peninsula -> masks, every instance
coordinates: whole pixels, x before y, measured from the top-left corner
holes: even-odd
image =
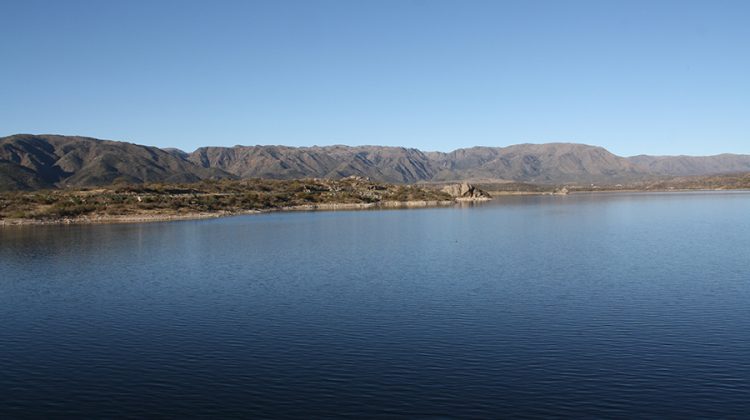
[[[340,180],[318,179],[286,180],[210,180],[186,184],[149,183],[115,185],[104,187],[78,188],[0,193],[0,225],[135,222],[195,219],[271,211],[298,210],[332,210],[421,207],[450,205],[460,201],[487,200],[490,196],[472,185],[464,184],[443,190],[419,185],[397,185],[373,182],[362,177],[350,177]]]

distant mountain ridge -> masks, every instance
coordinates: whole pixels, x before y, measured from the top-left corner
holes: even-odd
[[[192,182],[205,179],[238,178],[288,179],[309,177],[324,178],[341,178],[353,175],[368,177],[376,181],[396,183],[459,181],[467,180],[504,181],[550,184],[577,183],[611,183],[645,179],[649,177],[707,175],[742,172],[750,172],[750,155],[725,154],[705,157],[679,156],[651,156],[619,157],[601,147],[569,143],[521,144],[504,147],[473,147],[447,152],[426,152],[412,148],[377,146],[329,146],[317,147],[259,146],[202,147],[190,153],[175,149],[163,149],[123,142],[71,136],[19,134],[0,138],[0,190],[8,190],[103,185],[119,182]]]
[[[356,146],[296,147],[278,146],[236,146],[231,148],[223,147],[203,147],[188,155],[189,160],[205,168],[220,168],[243,178],[255,177],[288,179],[304,177],[341,178],[353,175],[369,177],[376,181],[402,183],[411,183],[431,179],[437,171],[431,159],[424,153],[416,149],[376,146]]]
[[[107,185],[117,182],[137,183],[146,182],[194,182],[204,179],[234,177],[220,169],[199,167],[183,158],[158,148],[116,141],[99,140],[94,138],[50,135],[14,135],[0,139],[0,189],[8,190],[49,188],[71,186]]]

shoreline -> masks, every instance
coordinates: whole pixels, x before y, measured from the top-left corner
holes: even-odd
[[[560,193],[549,191],[540,192],[532,191],[496,191],[488,190],[487,192],[492,195],[493,199],[504,196],[520,196],[535,195],[560,196],[595,193],[671,193],[694,192],[750,192],[750,188],[681,188],[661,189],[608,189],[570,190],[566,193]]]
[[[83,216],[74,218],[48,219],[24,219],[12,218],[0,219],[0,228],[15,226],[66,225],[111,224],[146,223],[211,219],[235,216],[281,212],[329,211],[429,208],[436,207],[444,207],[469,203],[477,203],[493,201],[498,198],[510,196],[528,196],[535,195],[564,197],[568,195],[596,194],[601,193],[674,193],[697,192],[750,192],[750,189],[715,188],[717,189],[675,189],[641,190],[636,189],[571,191],[565,194],[546,192],[519,192],[501,193],[495,192],[493,198],[456,198],[452,200],[434,201],[387,201],[368,203],[325,203],[235,211],[199,212],[179,214],[154,214],[106,215]]]
[[[418,201],[388,201],[368,203],[326,203],[247,210],[232,212],[228,211],[187,213],[181,214],[143,214],[121,215],[102,215],[84,216],[73,218],[47,219],[24,219],[12,218],[0,219],[0,228],[14,226],[67,225],[112,224],[144,223],[195,220],[211,219],[225,217],[280,212],[332,211],[368,210],[383,209],[399,209],[445,207],[458,204],[457,200],[433,201],[416,200]],[[468,200],[460,200],[464,202]]]

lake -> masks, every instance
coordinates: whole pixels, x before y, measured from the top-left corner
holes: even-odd
[[[275,213],[208,220],[126,225],[38,226],[0,229],[0,417],[37,416],[390,417],[534,417],[555,415],[583,417],[665,416],[706,417],[747,416],[750,411],[750,192],[590,194],[508,197],[481,205],[407,210]]]

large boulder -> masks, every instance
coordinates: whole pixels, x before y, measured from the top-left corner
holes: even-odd
[[[442,190],[458,200],[466,200],[477,201],[488,200],[492,197],[488,193],[466,182],[459,184],[446,185]]]

